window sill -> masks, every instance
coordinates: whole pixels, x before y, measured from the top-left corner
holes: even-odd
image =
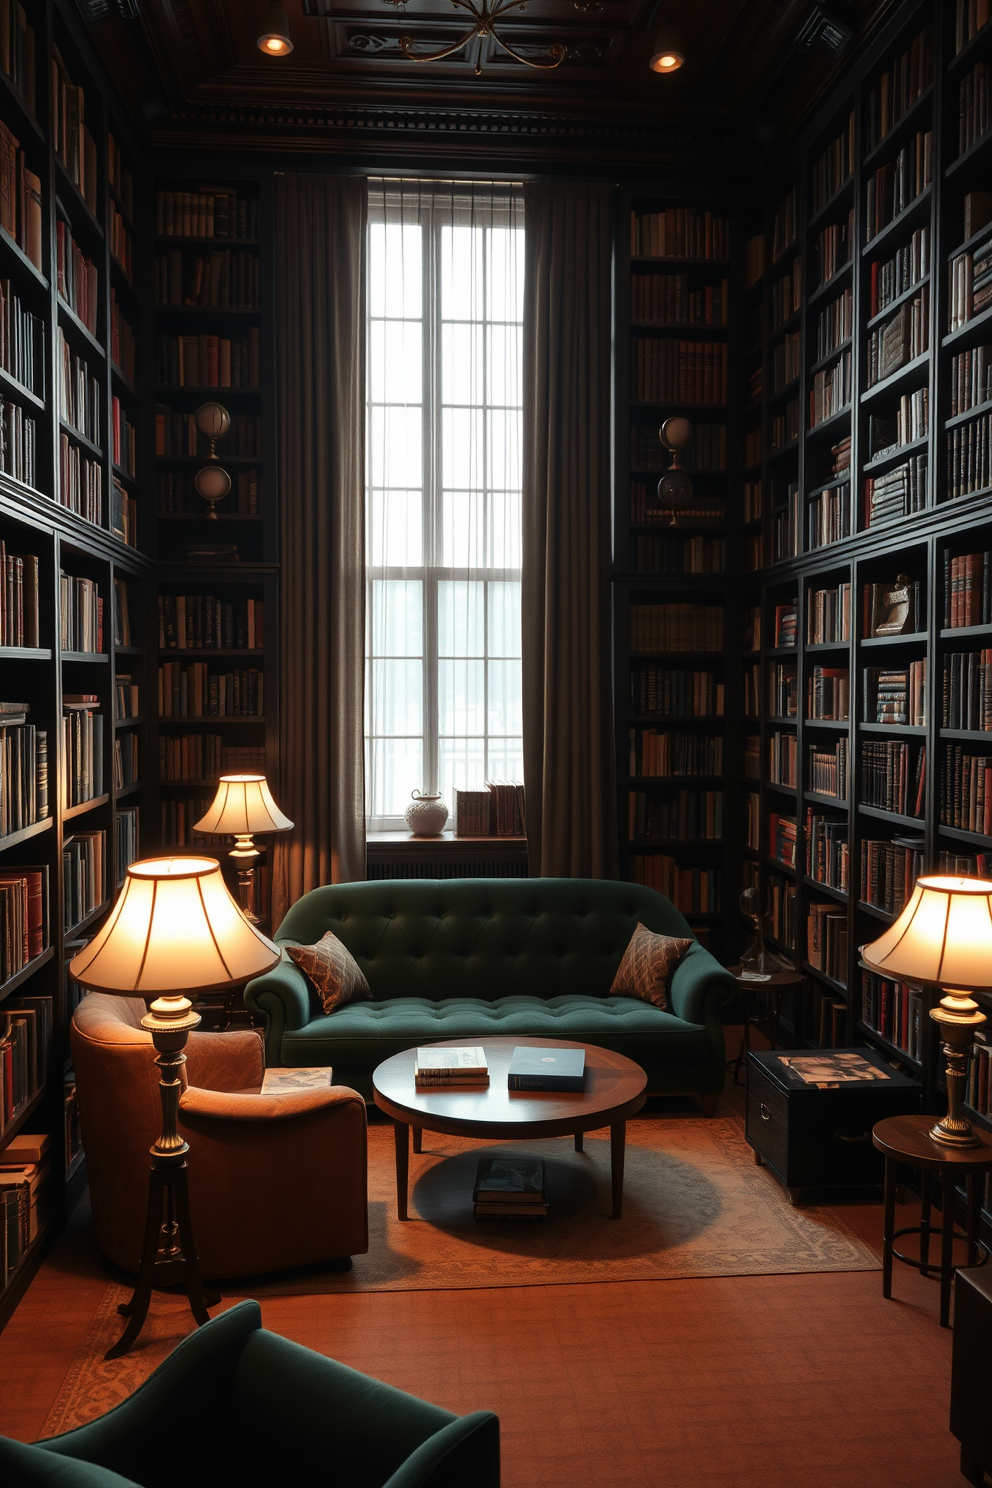
[[[396,857],[404,854],[429,855],[466,851],[476,853],[483,849],[489,856],[525,857],[527,852],[527,837],[491,836],[457,836],[450,830],[434,836],[415,836],[409,831],[370,831],[367,835],[367,852],[370,857]]]

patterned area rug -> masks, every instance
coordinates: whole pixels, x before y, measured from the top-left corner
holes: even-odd
[[[424,1133],[425,1153],[411,1156],[411,1221],[396,1221],[392,1126],[375,1124],[369,1128],[370,1250],[344,1275],[314,1269],[220,1286],[227,1305],[239,1298],[366,1291],[437,1290],[725,1276],[875,1270],[881,1262],[831,1207],[792,1208],[778,1180],[755,1164],[738,1119],[648,1117],[628,1124],[624,1212],[619,1222],[610,1218],[609,1133],[586,1134],[584,1153],[574,1153],[570,1139],[518,1144],[522,1154],[545,1159],[551,1213],[543,1221],[474,1221],[471,1191],[479,1157],[511,1149]],[[157,1294],[140,1342],[127,1358],[107,1363],[102,1356],[123,1330],[116,1308],[130,1293],[118,1285],[108,1287],[42,1433],[49,1436],[93,1418],[129,1395],[192,1326],[184,1298]]]

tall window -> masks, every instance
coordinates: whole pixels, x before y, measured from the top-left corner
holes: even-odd
[[[523,205],[511,188],[374,182],[370,183],[368,264],[366,809],[370,828],[398,826],[414,789],[441,793],[453,812],[455,788],[480,788],[489,780],[522,780],[520,641],[521,355],[523,280]]]

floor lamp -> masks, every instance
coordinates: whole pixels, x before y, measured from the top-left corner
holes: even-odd
[[[288,830],[295,824],[276,806],[264,774],[233,774],[220,777],[216,796],[205,814],[194,826],[195,831],[206,834],[235,836],[235,846],[228,854],[237,867],[239,900],[242,913],[253,925],[261,922],[254,905],[254,875],[255,861],[260,855],[253,842],[253,835]]]
[[[220,1299],[203,1290],[189,1212],[186,1155],[190,1147],[177,1130],[186,1038],[200,1022],[188,994],[226,989],[270,970],[280,959],[280,951],[245,919],[227,888],[217,859],[176,857],[144,860],[130,864],[119,898],[101,930],[69,964],[70,974],[87,990],[144,999],[149,1009],[140,1024],[151,1033],[160,1072],[162,1132],[152,1147],[147,1219],[136,1287],[132,1299],[118,1310],[130,1319],[121,1338],[105,1357],[114,1359],[128,1352],[142,1330],[153,1288],[183,1283],[197,1324],[208,1321],[207,1307]]]

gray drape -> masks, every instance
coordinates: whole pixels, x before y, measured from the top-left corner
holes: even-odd
[[[280,749],[279,804],[297,825],[275,841],[273,888],[274,925],[304,892],[324,884],[365,878],[363,695],[365,591],[364,582],[365,276],[367,186],[361,178],[289,174],[276,180],[276,261],[280,442],[281,610]]]
[[[608,186],[565,183],[525,184],[526,260],[524,328],[524,420],[522,580],[524,764],[531,875],[609,877],[617,874],[617,831],[611,685],[611,361],[612,193]]]

